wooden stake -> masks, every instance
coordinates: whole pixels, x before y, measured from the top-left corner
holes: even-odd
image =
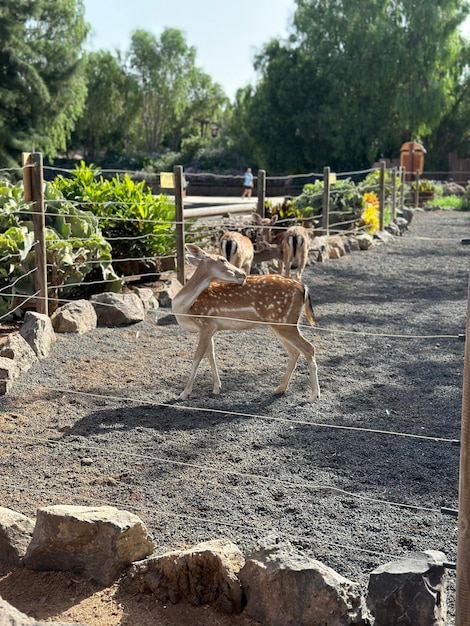
[[[465,347],[461,425],[460,458],[459,489],[458,524],[457,563],[456,582],[456,611],[455,626],[468,626],[470,622],[470,283],[469,286],[467,300],[466,342]]]
[[[183,180],[183,170],[182,166],[174,166],[175,197],[176,245],[177,278],[183,286],[185,283],[185,243],[184,220]]]
[[[47,259],[45,237],[45,222],[44,207],[43,184],[43,162],[41,153],[22,153],[22,158],[24,193],[25,200],[33,203],[32,206],[33,213],[32,217],[35,240],[35,248],[34,246],[36,264],[35,283],[38,294],[36,298],[36,312],[43,314],[48,315],[47,270]]]

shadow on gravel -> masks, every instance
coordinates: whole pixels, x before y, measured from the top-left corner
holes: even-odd
[[[108,433],[131,431],[153,430],[157,432],[180,431],[204,431],[220,424],[239,421],[254,419],[253,403],[230,405],[226,410],[198,407],[194,405],[189,406],[175,401],[172,405],[124,405],[117,408],[94,411],[80,419],[71,426],[61,428],[62,439],[67,439],[74,436],[93,437]],[[278,397],[274,395],[256,406],[256,411],[274,404]]]

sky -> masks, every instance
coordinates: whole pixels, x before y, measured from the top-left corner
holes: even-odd
[[[294,0],[238,0],[234,2],[227,0],[172,0],[176,3],[158,0],[84,0],[86,21],[90,24],[92,30],[86,48],[90,50],[128,51],[132,33],[135,29],[143,29],[159,37],[164,28],[175,28],[183,32],[187,44],[196,48],[196,65],[211,77],[213,81],[220,84],[228,97],[233,101],[237,89],[256,82],[256,74],[253,67],[254,56],[271,38],[286,39],[296,6]]]

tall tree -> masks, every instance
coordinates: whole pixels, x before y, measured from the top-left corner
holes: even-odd
[[[86,76],[88,93],[84,110],[82,115],[78,121],[74,133],[74,143],[82,148],[84,154],[92,159],[102,156],[105,152],[112,152],[117,153],[134,148],[135,128],[136,120],[139,116],[141,100],[136,80],[126,72],[120,56],[114,56],[111,52],[101,51],[87,55]]]
[[[397,155],[399,147],[405,139],[428,136],[450,108],[460,79],[462,44],[458,30],[469,11],[469,0],[363,0],[359,3],[355,0],[296,0],[297,8],[294,19],[294,29],[288,44],[266,45],[258,62],[262,74],[248,114],[256,110],[255,104],[259,98],[268,109],[277,144],[263,147],[265,160],[279,169],[279,162],[271,156],[280,145],[289,146],[295,137],[306,164],[316,169],[327,163],[345,169],[368,166],[380,155]],[[265,142],[266,130],[252,118],[252,136]],[[296,161],[289,158],[285,163],[285,170],[297,166]]]
[[[84,20],[84,9],[82,0],[3,0],[0,6],[0,158],[6,164],[18,163],[20,152],[31,148],[32,144],[47,156],[53,157],[59,149],[64,149],[74,125],[82,110],[86,95],[86,86],[81,63],[81,50],[89,28]]]
[[[142,99],[141,121],[143,144],[142,148],[149,154],[157,153],[164,147],[179,149],[183,136],[190,134],[195,125],[195,118],[204,113],[205,117],[220,108],[226,99],[220,87],[212,82],[209,76],[195,66],[195,49],[187,44],[181,31],[167,27],[162,33],[159,39],[147,31],[138,30],[133,33],[128,59],[129,71],[138,84]]]

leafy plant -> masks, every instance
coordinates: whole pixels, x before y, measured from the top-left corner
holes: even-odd
[[[434,192],[435,190],[435,184],[430,180],[424,178],[420,178],[419,182],[418,187],[419,192]],[[411,182],[410,186],[412,191],[415,192],[417,188],[416,182]]]
[[[157,271],[160,267],[161,257],[174,255],[176,249],[175,208],[173,201],[163,195],[154,196],[146,186],[145,181],[135,182],[126,174],[122,177],[117,175],[110,180],[104,178],[94,166],[87,167],[82,161],[69,178],[60,175],[55,178],[53,184],[66,198],[89,210],[98,218],[105,238],[111,243],[113,251],[113,261],[117,270],[120,275],[139,273],[143,271]]]
[[[336,181],[330,185],[329,206],[329,226],[333,225],[337,228],[349,228],[354,227],[354,223],[360,219],[364,205],[364,201],[361,192],[349,178]],[[312,216],[318,216],[322,214],[323,208],[323,193],[324,185],[322,180],[304,185],[302,194],[295,199],[294,203],[296,208]]]
[[[275,204],[270,199],[265,200],[265,214],[267,218],[272,217],[277,214],[280,221],[287,220],[301,220],[307,217],[306,212],[297,208],[293,199],[289,198],[285,198],[282,203]]]
[[[51,310],[55,307],[59,298],[69,294],[85,281],[92,272],[99,272],[100,278],[106,281],[109,290],[120,290],[121,282],[116,275],[111,264],[111,247],[102,236],[96,218],[90,213],[77,209],[52,187],[50,183],[45,183],[44,195],[46,211],[45,222],[46,251],[48,294],[51,299]],[[21,182],[14,185],[5,181],[0,181],[0,316],[7,317],[9,312],[19,303],[20,309],[28,307],[27,298],[35,295],[35,242],[30,203],[25,201]]]
[[[446,210],[470,210],[470,202],[468,198],[452,195],[454,196],[444,196],[432,199],[426,202],[426,207],[439,209]]]

